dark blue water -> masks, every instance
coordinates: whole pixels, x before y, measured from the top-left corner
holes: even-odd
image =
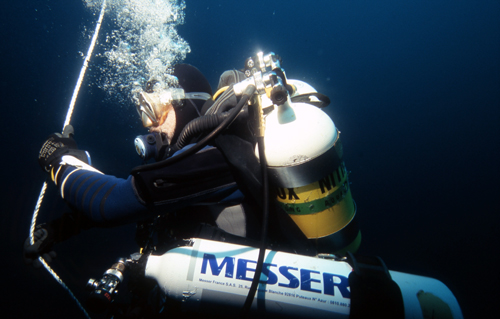
[[[199,67],[215,88],[219,76],[225,69],[240,68],[245,59],[259,50],[281,54],[288,77],[307,81],[333,101],[328,111],[342,132],[345,153],[364,238],[360,253],[381,256],[390,269],[437,278],[445,283],[455,294],[466,318],[497,318],[499,311],[499,272],[500,170],[500,1],[330,1],[211,1],[187,0],[186,23],[178,29],[193,49],[185,61]],[[0,12],[1,38],[0,53],[2,121],[3,125],[2,182],[3,221],[0,234],[3,252],[4,285],[2,303],[5,313],[16,312],[18,317],[60,318],[83,317],[74,303],[45,271],[37,271],[24,266],[21,259],[22,243],[27,235],[32,212],[44,177],[36,162],[37,151],[48,134],[61,129],[82,61],[78,51],[86,51],[89,41],[81,35],[85,27],[93,30],[95,18],[80,1],[51,0],[5,2]],[[95,166],[102,171],[123,177],[139,162],[132,145],[135,136],[144,132],[131,105],[119,105],[92,84],[99,75],[91,66],[72,120],[79,146],[92,154]],[[97,229],[86,232],[57,247],[59,257],[53,266],[80,299],[85,299],[84,286],[89,277],[100,276],[115,260],[135,251],[132,225],[114,229]],[[43,206],[41,222],[59,214],[65,206],[51,187]]]

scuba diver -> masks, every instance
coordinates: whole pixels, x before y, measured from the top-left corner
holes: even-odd
[[[158,216],[174,212],[182,216],[179,211],[190,206],[189,220],[195,215],[203,216],[204,221],[216,225],[219,218],[219,226],[240,235],[253,234],[249,230],[243,210],[238,210],[242,196],[220,151],[212,146],[207,146],[201,151],[176,164],[163,168],[140,172],[123,179],[105,175],[90,165],[90,158],[86,152],[78,149],[73,137],[72,127],[67,127],[62,134],[56,133],[51,135],[41,148],[38,161],[41,167],[48,172],[55,185],[60,188],[61,196],[73,210],[74,214],[67,214],[48,225],[40,225],[37,231],[40,236],[48,231],[49,238],[37,243],[37,247],[48,245],[44,242],[58,242],[78,233],[81,229],[96,226],[110,226],[133,222],[148,221]],[[174,93],[183,94],[181,98],[160,101],[153,89],[156,81],[149,81],[139,97],[140,101],[137,110],[144,126],[150,130],[151,134],[138,137],[135,142],[137,150],[143,158],[155,157],[158,161],[174,154],[176,142],[187,123],[199,116],[203,105],[212,95],[211,87],[200,71],[191,65],[181,64],[175,66],[173,74],[178,80],[179,88],[173,88],[169,94]],[[232,224],[232,220],[238,220],[238,229]],[[138,233],[144,227],[138,226]],[[224,208],[228,208],[228,212],[224,213]],[[33,262],[37,263],[36,257]]]
[[[157,162],[136,167],[126,180],[106,175],[91,166],[89,154],[77,148],[71,127],[67,126],[62,134],[52,134],[42,146],[38,160],[72,210],[53,222],[36,226],[34,245],[27,240],[24,247],[24,257],[27,264],[39,265],[38,257],[43,256],[48,262],[54,255],[52,246],[90,227],[137,223],[135,238],[141,250],[127,258],[121,258],[106,271],[100,280],[91,279],[87,287],[91,292],[86,306],[93,312],[104,313],[110,318],[157,318],[196,315],[202,317],[235,317],[243,315],[296,318],[404,318],[417,312],[421,318],[429,311],[461,319],[460,309],[449,289],[437,280],[390,271],[380,258],[355,255],[361,240],[355,204],[352,198],[339,132],[328,115],[320,109],[329,104],[330,100],[303,81],[287,79],[279,56],[260,52],[246,60],[243,70],[229,70],[222,74],[215,95],[201,71],[187,64],[176,65],[172,73],[178,80],[178,86],[161,91],[151,79],[138,97],[137,111],[149,134],[137,137],[134,144],[138,153],[145,160],[154,158]]]

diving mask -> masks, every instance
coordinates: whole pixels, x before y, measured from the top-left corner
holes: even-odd
[[[159,126],[164,123],[168,114],[173,108],[173,104],[177,101],[179,101],[185,98],[184,90],[180,88],[171,88],[161,92],[156,92],[148,93],[143,91],[139,93],[139,103],[137,106],[137,110],[141,119],[142,123],[144,127]]]

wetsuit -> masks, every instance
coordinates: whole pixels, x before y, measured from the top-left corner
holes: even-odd
[[[94,222],[111,223],[130,222],[153,217],[157,215],[175,211],[189,206],[206,204],[227,203],[234,203],[241,198],[228,166],[221,154],[215,147],[208,147],[185,159],[167,167],[151,171],[147,171],[124,179],[94,171],[67,166],[59,178],[57,183],[64,199],[71,207],[81,212]]]

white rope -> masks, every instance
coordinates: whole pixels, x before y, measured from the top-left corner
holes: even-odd
[[[86,56],[78,79],[70,103],[67,114],[66,119],[64,123],[63,130],[70,122],[74,107],[83,79],[88,66],[88,63],[90,59],[95,45],[97,40],[101,25],[103,19],[106,6],[106,0],[103,0],[103,2],[98,20],[96,26],[95,31],[93,36]]]
[[[90,319],[90,316],[72,292],[57,274],[47,263],[41,256],[38,259],[45,268],[63,288],[67,291],[77,304],[82,311],[86,317]],[[30,241],[32,246],[34,243],[34,232],[37,218],[40,207],[42,202],[48,185],[47,182],[44,182],[36,205],[30,229]]]
[[[106,0],[103,1],[96,27],[86,56],[83,63],[70,103],[65,121],[63,126],[63,130],[70,122],[74,107],[83,79],[88,66],[88,63],[92,55],[93,50],[96,43],[106,8]],[[40,255],[39,260],[45,268],[55,279],[70,295],[75,301],[87,318],[91,319],[89,315],[78,300],[67,286],[55,272],[51,268]],[[30,229],[30,241],[33,246],[34,243],[34,232],[39,210],[41,206],[47,186],[47,182],[44,182],[34,211]]]
[[[47,182],[44,182],[41,189],[33,215],[33,216],[30,229],[30,242],[32,246],[34,243],[34,232],[36,224],[36,221],[38,214],[44,195],[47,188]]]

